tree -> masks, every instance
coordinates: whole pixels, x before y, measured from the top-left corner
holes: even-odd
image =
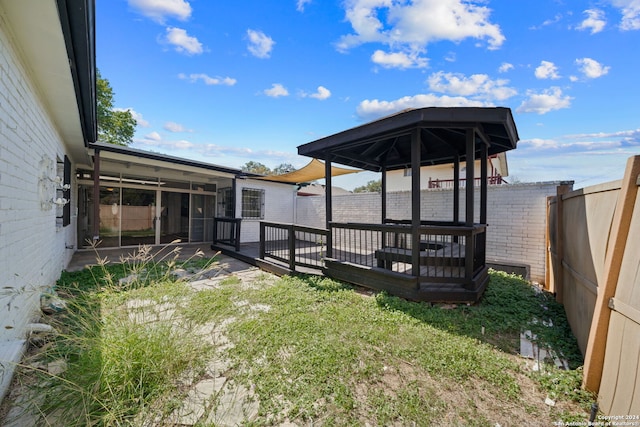
[[[250,161],[241,167],[242,171],[252,173],[266,175],[270,175],[271,171],[268,167],[261,163],[252,161]]]
[[[252,173],[266,175],[279,175],[290,172],[297,170],[293,165],[287,163],[283,163],[275,167],[273,170],[268,167],[262,163],[253,161],[250,161],[241,167],[241,171]]]
[[[136,124],[137,124],[130,111],[119,111],[113,109],[114,93],[107,79],[102,78],[99,71],[97,71],[96,91],[97,93],[97,113],[98,135],[98,141],[108,143],[126,146],[132,142]]]
[[[370,180],[366,185],[358,187],[353,190],[354,193],[377,192],[381,192],[382,188],[382,184],[381,180]]]
[[[296,168],[292,165],[288,163],[283,163],[274,168],[272,172],[272,173],[278,175],[279,175],[291,172],[296,170]]]

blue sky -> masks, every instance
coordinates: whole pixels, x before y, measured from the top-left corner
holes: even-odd
[[[97,66],[114,88],[116,108],[130,109],[139,122],[132,147],[239,168],[249,161],[258,161],[272,168],[286,162],[300,168],[310,160],[297,155],[297,146],[409,107],[444,106],[504,106],[512,109],[521,140],[517,149],[508,153],[509,176],[520,181],[575,180],[575,188],[622,178],[627,157],[640,154],[640,87],[637,83],[640,67],[640,0],[474,0],[254,0],[232,1],[190,0],[97,0]],[[336,179],[336,184],[349,189],[379,177],[373,173],[362,173]]]

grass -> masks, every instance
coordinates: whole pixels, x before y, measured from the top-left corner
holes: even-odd
[[[536,422],[546,425],[559,420],[585,420],[592,397],[580,389],[582,359],[561,307],[550,295],[535,290],[523,279],[492,271],[490,283],[479,305],[450,307],[411,302],[382,293],[365,296],[349,285],[316,276],[274,278],[263,273],[249,284],[231,275],[213,288],[196,291],[170,273],[177,268],[192,271],[207,267],[211,261],[193,260],[181,263],[172,258],[156,262],[143,257],[121,265],[102,262],[100,266],[74,273],[64,273],[57,290],[68,298],[68,312],[54,316],[60,335],[37,356],[41,364],[60,359],[67,361],[66,373],[53,377],[42,369],[24,369],[25,375],[40,375],[36,388],[45,398],[38,406],[44,413],[57,415],[50,420],[65,420],[64,425],[104,425],[141,425],[145,421],[162,419],[179,407],[192,382],[203,377],[207,361],[221,357],[229,363],[224,377],[253,390],[260,404],[258,416],[246,424],[276,425],[287,420],[306,425],[508,425]],[[531,372],[517,356],[520,332],[528,329],[536,335],[539,346],[551,348],[568,361],[572,371],[562,371],[548,365],[542,372]],[[218,347],[202,337],[203,325],[222,325],[231,346]],[[555,408],[544,405],[545,396],[557,401]]]

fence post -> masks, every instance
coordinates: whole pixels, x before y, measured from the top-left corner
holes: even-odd
[[[640,177],[640,156],[634,156],[628,160],[620,192],[616,204],[606,252],[604,270],[604,284],[599,287],[585,355],[583,386],[590,391],[598,392],[601,383],[611,311],[608,305],[610,300],[615,294],[634,209],[638,184]]]
[[[289,267],[291,271],[295,271],[295,233],[293,224],[292,224],[287,227],[289,235],[288,234],[289,256]]]
[[[563,269],[562,265],[564,256],[564,240],[563,236],[564,228],[563,221],[563,195],[567,194],[570,190],[570,186],[566,184],[560,184],[556,190],[556,227],[555,231],[556,235],[556,251],[557,257],[556,261],[557,265],[554,271],[554,276],[556,296],[556,301],[562,304],[564,296],[563,282]]]

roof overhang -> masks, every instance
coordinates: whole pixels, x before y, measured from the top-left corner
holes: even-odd
[[[449,107],[430,107],[405,111],[302,145],[298,147],[298,154],[330,161],[357,168],[378,172],[384,169],[389,170],[411,167],[411,135],[416,130],[420,130],[421,144],[420,166],[453,163],[457,156],[461,162],[466,160],[466,130],[473,129],[477,155],[483,143],[488,145],[488,156],[515,149],[519,136],[510,109],[498,107],[493,108]]]
[[[0,2],[0,12],[4,15],[16,42],[16,48],[34,83],[36,91],[40,96],[44,107],[51,118],[70,154],[77,161],[86,158],[86,141],[95,141],[97,136],[95,93],[95,37],[94,0],[10,0]]]
[[[95,156],[96,151],[100,151],[100,173],[120,173],[138,176],[172,178],[178,180],[189,181],[206,180],[224,178],[232,179],[241,176],[251,178],[259,175],[247,174],[240,170],[198,161],[151,152],[118,145],[103,143],[94,143],[89,145],[91,155]],[[86,165],[87,168],[92,169],[94,165]]]

